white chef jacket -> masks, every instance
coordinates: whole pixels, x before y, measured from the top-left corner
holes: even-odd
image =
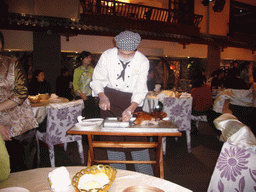
[[[118,50],[116,47],[107,50],[103,52],[94,70],[91,83],[90,81],[90,86],[93,92],[93,96],[97,96],[99,92],[104,92],[104,87],[108,86],[107,87],[124,92],[132,93],[131,102],[136,102],[141,106],[146,95],[148,91],[147,86],[147,79],[149,67],[149,61],[143,54],[136,50],[134,57],[131,61],[127,66],[125,72],[125,77],[123,82],[123,78],[118,79],[120,74],[123,69],[123,67],[118,57]]]

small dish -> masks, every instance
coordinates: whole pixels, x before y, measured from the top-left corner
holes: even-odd
[[[164,192],[163,190],[155,187],[147,186],[140,185],[137,185],[129,187],[122,191],[125,192]]]

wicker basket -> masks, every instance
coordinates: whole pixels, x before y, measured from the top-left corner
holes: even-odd
[[[86,192],[102,192],[106,192],[109,190],[113,183],[115,179],[117,171],[116,170],[116,169],[108,165],[104,165],[98,164],[100,165],[95,165],[88,167],[85,168],[80,171],[73,177],[72,182],[73,187],[75,188],[77,192],[85,192],[87,191],[86,190],[80,189],[78,188],[79,180],[84,174],[92,174],[94,175],[98,173],[105,173],[108,177],[110,181],[109,183],[105,185],[100,188],[91,189],[88,191]]]

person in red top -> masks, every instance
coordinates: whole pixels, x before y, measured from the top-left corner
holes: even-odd
[[[191,96],[193,97],[192,110],[192,115],[196,116],[207,115],[212,105],[212,92],[210,86],[204,83],[203,84],[203,79],[202,75],[197,75],[192,81],[192,85]],[[191,121],[191,129],[192,129],[191,133],[197,135],[199,134],[194,121]]]

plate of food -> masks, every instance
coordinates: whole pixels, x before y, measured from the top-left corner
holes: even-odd
[[[98,127],[103,123],[104,119],[102,118],[93,118],[89,119],[83,119],[74,125],[81,130],[88,130],[92,129],[96,127]]]

